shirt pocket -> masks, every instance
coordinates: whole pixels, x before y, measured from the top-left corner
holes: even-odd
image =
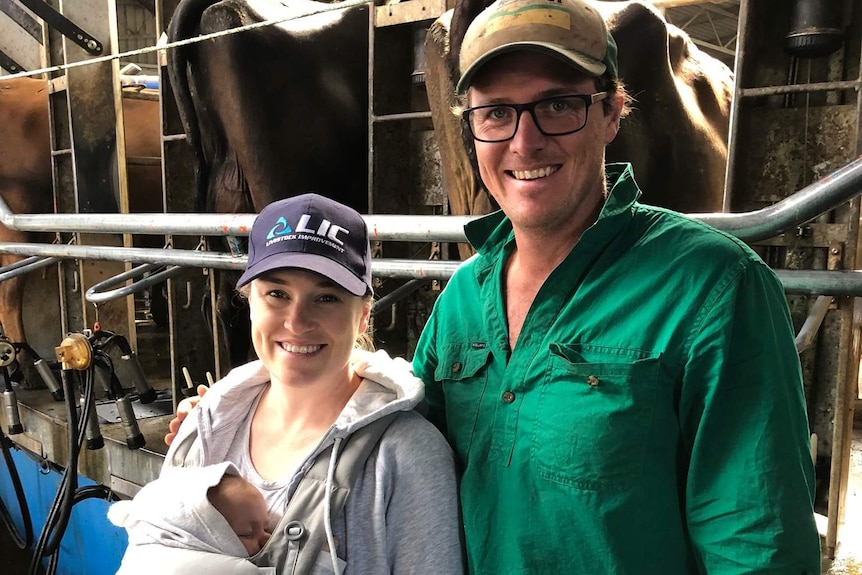
[[[540,476],[549,481],[585,490],[625,489],[642,473],[656,402],[659,372],[659,358],[643,351],[551,343],[547,375],[540,390],[531,453]]]
[[[451,445],[457,454],[465,461],[471,447],[478,418],[479,408],[488,383],[488,366],[491,356],[490,350],[484,342],[448,344],[444,349],[435,370],[435,379],[441,383],[445,398],[447,435]]]

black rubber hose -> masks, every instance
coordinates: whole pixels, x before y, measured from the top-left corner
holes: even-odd
[[[111,489],[103,485],[89,485],[77,489],[74,498],[74,503],[78,503],[84,500],[94,498],[103,499],[107,501],[116,500]]]
[[[85,371],[84,392],[85,401],[80,420],[77,411],[77,397],[70,376],[71,370],[62,370],[61,375],[67,407],[67,429],[69,460],[62,477],[60,486],[40,535],[33,554],[28,572],[29,575],[37,575],[42,557],[52,556],[49,565],[49,574],[56,568],[56,556],[59,551],[59,546],[68,524],[74,502],[74,498],[77,487],[77,474],[78,458],[84,439],[87,420],[92,402],[91,397],[94,391],[93,365]]]
[[[84,398],[84,404],[80,420],[75,422],[75,426],[69,425],[69,430],[74,429],[78,432],[70,443],[70,452],[69,463],[64,472],[60,499],[62,503],[59,510],[59,516],[53,529],[53,538],[49,540],[43,552],[44,557],[53,553],[58,549],[62,538],[67,528],[74,502],[74,496],[77,489],[77,470],[80,451],[84,440],[86,424],[89,417],[92,404],[91,397],[94,391],[93,365],[85,371]],[[72,411],[76,413],[76,406],[73,405]]]
[[[23,550],[29,548],[33,542],[33,532],[32,521],[24,492],[16,466],[11,454],[11,442],[0,429],[0,450],[2,450],[3,458],[6,463],[19,506],[24,526],[24,537],[19,533],[9,512],[4,503],[0,499],[0,519],[6,526],[16,546]]]
[[[86,499],[95,498],[110,500],[112,497],[112,493],[109,488],[101,485],[94,485],[92,486],[87,486],[77,489],[75,493],[74,500],[75,504]],[[59,564],[60,547],[51,554],[50,559],[45,575],[55,575]]]

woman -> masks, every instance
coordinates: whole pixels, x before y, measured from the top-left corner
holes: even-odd
[[[275,566],[278,573],[415,574],[459,574],[463,572],[455,472],[452,453],[440,433],[412,410],[424,396],[422,382],[411,374],[409,363],[380,351],[372,353],[354,348],[355,341],[364,339],[372,302],[370,250],[364,221],[356,211],[318,195],[308,194],[271,203],[257,216],[250,235],[249,262],[237,285],[250,303],[252,343],[260,359],[235,369],[209,391],[181,426],[166,457],[165,466],[206,465],[229,460],[264,495],[269,511],[269,526],[273,534],[261,552],[250,559],[257,564]]]

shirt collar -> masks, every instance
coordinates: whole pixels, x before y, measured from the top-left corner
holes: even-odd
[[[605,165],[606,177],[608,184],[608,197],[598,219],[600,220],[622,213],[629,212],[642,193],[634,179],[634,173],[630,163],[613,163]]]

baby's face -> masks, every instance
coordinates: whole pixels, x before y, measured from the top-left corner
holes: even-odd
[[[267,508],[262,495],[254,486],[242,479],[234,476],[226,476],[219,485],[211,490],[210,499],[214,506],[225,518],[230,526],[239,538],[250,556],[257,554],[271,535],[265,529],[267,522]]]

